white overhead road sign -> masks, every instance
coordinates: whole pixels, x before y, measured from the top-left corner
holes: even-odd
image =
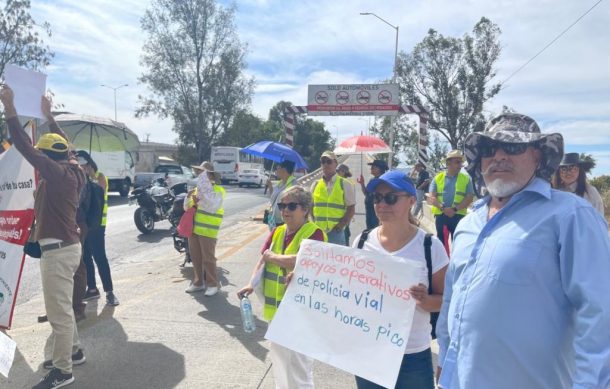
[[[398,84],[334,84],[330,85],[308,85],[308,105],[307,107],[308,115],[317,116],[334,116],[338,115],[349,116],[366,116],[370,115],[381,116],[394,116],[399,114],[400,107],[399,92]]]

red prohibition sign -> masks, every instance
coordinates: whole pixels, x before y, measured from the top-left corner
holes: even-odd
[[[368,104],[370,100],[370,94],[368,91],[364,90],[360,90],[357,94],[356,98],[359,104],[364,105],[364,104]]]
[[[324,91],[318,91],[315,96],[315,100],[318,104],[323,105],[327,103],[328,101],[328,94]]]
[[[341,105],[344,105],[348,103],[349,101],[349,96],[348,92],[344,91],[338,91],[336,95],[336,102]]]
[[[387,104],[391,102],[392,100],[392,93],[387,90],[382,90],[378,95],[378,102],[382,104]]]

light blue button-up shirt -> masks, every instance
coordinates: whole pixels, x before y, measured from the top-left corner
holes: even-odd
[[[456,229],[450,264],[447,272],[443,303],[437,329],[440,348],[439,361],[443,368],[440,383],[446,389],[513,389],[610,388],[610,241],[605,220],[584,200],[572,194],[553,190],[546,181],[536,178],[518,194],[513,195],[507,204],[488,221],[489,196],[476,203],[473,211],[462,220]]]

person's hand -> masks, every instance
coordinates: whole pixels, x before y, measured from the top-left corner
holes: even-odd
[[[425,304],[426,301],[429,296],[428,291],[428,289],[424,284],[420,283],[417,285],[415,285],[409,288],[409,292],[412,297],[416,300],[417,305],[421,305]]]
[[[341,231],[342,229],[343,231],[344,225],[340,223],[339,223],[333,227],[332,230],[332,231],[337,232]]]
[[[240,300],[244,297],[246,297],[253,293],[254,289],[250,284],[249,284],[237,291],[237,295]]]
[[[286,276],[286,285],[287,287],[290,283],[294,275],[294,271],[289,272]]]
[[[47,120],[49,120],[53,119],[53,116],[51,112],[52,104],[52,103],[51,99],[45,96],[41,96],[41,109],[43,114]]]
[[[447,216],[451,218],[452,217],[456,214],[455,210],[451,207],[446,207],[443,209],[443,213]]]
[[[357,178],[357,182],[360,184],[364,184],[364,178],[362,174]]]
[[[4,107],[6,119],[17,115],[14,105],[14,93],[8,85],[5,84],[0,86],[0,100]]]
[[[271,262],[272,258],[276,255],[270,249],[266,249],[268,250],[265,250],[262,256],[262,260],[265,262]]]

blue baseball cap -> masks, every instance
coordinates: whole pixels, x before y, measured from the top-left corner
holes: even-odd
[[[385,173],[379,177],[371,180],[367,186],[367,192],[371,193],[374,192],[378,185],[382,183],[385,183],[396,191],[405,192],[413,196],[416,196],[416,190],[413,181],[409,178],[407,174],[399,170],[392,170]]]

